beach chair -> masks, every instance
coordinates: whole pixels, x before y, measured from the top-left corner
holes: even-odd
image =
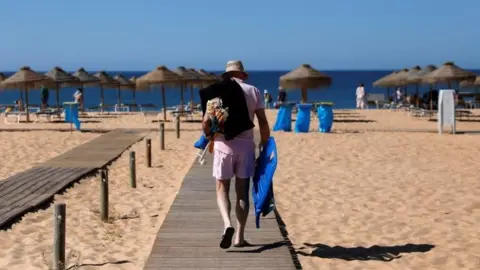
[[[40,110],[36,112],[35,113],[36,118],[34,122],[37,123],[38,123],[41,117],[45,118],[50,123],[53,116],[58,116],[56,117],[60,118],[62,113],[56,109],[52,109],[52,108],[50,109]]]

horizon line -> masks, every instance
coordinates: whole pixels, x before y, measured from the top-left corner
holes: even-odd
[[[402,70],[397,68],[398,69],[316,69],[322,72],[327,72],[334,71],[332,72],[341,71],[362,71],[366,72],[373,71],[389,71]],[[122,72],[143,72],[147,73],[153,70],[134,70],[136,69],[128,70],[118,70],[98,69],[93,69],[89,70],[85,70],[89,73],[103,71],[111,73]],[[294,69],[250,69],[245,72],[288,72]],[[19,70],[3,70],[5,71],[0,71],[0,73],[14,73]],[[206,71],[211,72],[224,72],[224,70],[209,69],[205,69]],[[480,68],[462,68],[468,70],[480,70]],[[48,70],[33,70],[39,72],[48,72]],[[72,73],[77,70],[64,70],[69,73],[72,72]],[[194,69],[199,69],[198,67]],[[174,69],[169,69],[172,70]]]

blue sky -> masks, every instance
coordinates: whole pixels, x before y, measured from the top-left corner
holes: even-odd
[[[439,65],[446,61],[453,61],[464,68],[480,68],[480,35],[478,16],[480,0],[296,0],[252,0],[232,1],[210,0],[84,0],[80,1],[60,0],[0,0],[0,70],[16,70],[23,65],[28,65],[37,70],[48,70],[56,64],[72,71],[82,66],[89,70],[150,70],[159,65],[165,65],[171,68],[181,65],[212,70],[222,70],[227,60],[241,59],[248,70],[260,70],[264,69],[285,70],[294,68],[303,63],[309,63],[320,70],[355,69],[389,69],[431,64]]]

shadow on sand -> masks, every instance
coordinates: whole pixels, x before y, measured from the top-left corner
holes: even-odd
[[[297,251],[297,254],[305,256],[334,259],[339,259],[348,261],[357,260],[367,261],[365,260],[383,261],[388,262],[400,258],[402,253],[408,253],[419,252],[424,253],[429,251],[435,247],[434,245],[426,244],[409,244],[398,246],[379,246],[375,245],[368,248],[362,247],[348,247],[336,246],[332,247],[322,244],[314,244],[304,243],[304,246],[315,249],[310,253],[302,251]],[[306,249],[303,247],[299,249]]]
[[[338,123],[370,123],[375,122],[377,121],[371,120],[354,119],[334,119],[333,122]]]

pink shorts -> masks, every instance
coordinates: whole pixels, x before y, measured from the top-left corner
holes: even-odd
[[[233,153],[226,153],[218,149],[214,149],[213,156],[213,177],[218,180],[226,180],[235,177],[246,179],[254,176],[255,164],[255,149],[253,148],[252,150],[236,151]]]

